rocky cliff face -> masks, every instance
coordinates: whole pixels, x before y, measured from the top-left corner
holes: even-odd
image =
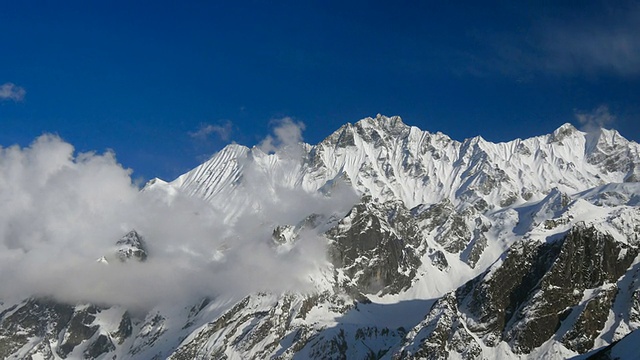
[[[86,358],[91,359],[103,357],[116,349],[116,344],[121,344],[129,339],[132,333],[131,319],[126,311],[121,309],[102,309],[93,305],[80,305],[74,306],[61,304],[51,299],[37,299],[33,298],[15,305],[2,312],[2,325],[0,334],[0,356],[6,359],[14,358],[19,359],[35,358],[42,357],[47,359],[66,358]],[[99,325],[100,321],[105,315],[122,319],[117,323],[106,325]]]
[[[317,145],[302,144],[295,152],[269,154],[235,145],[226,148],[207,162],[171,183],[156,181],[143,190],[164,197],[178,192],[207,200],[229,222],[248,215],[259,216],[260,198],[248,196],[247,172],[265,179],[263,192],[277,194],[280,187],[330,196],[340,185],[355,189],[361,199],[347,212],[301,213],[293,223],[265,224],[270,230],[269,245],[278,253],[293,252],[308,231],[326,240],[326,262],[320,262],[307,290],[279,293],[217,294],[193,300],[188,306],[166,304],[142,311],[111,304],[65,304],[39,294],[20,303],[0,303],[0,358],[195,359],[205,358],[280,359],[419,359],[468,359],[532,357],[615,356],[640,326],[640,287],[638,257],[640,226],[640,185],[636,182],[640,147],[609,130],[586,134],[567,124],[546,136],[497,144],[490,143],[479,137],[458,142],[440,133],[432,134],[404,124],[399,118],[376,117],[344,126]],[[117,241],[114,251],[100,260],[108,266],[127,266],[119,263],[134,261],[142,267],[154,254],[151,240],[148,244],[140,233],[133,230]]]
[[[369,197],[365,196],[360,204],[354,206],[350,213],[340,221],[338,225],[327,232],[327,237],[332,240],[329,245],[330,259],[344,279],[340,286],[346,288],[352,287],[365,294],[394,294],[409,288],[421,261],[422,255],[419,248],[423,240],[420,235],[418,224],[403,203],[399,201],[377,204]]]

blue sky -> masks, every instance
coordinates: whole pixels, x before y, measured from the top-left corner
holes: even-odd
[[[57,134],[81,151],[113,149],[122,165],[134,169],[134,177],[146,180],[157,176],[169,180],[194,167],[231,140],[251,147],[270,133],[275,119],[290,117],[307,125],[302,137],[309,143],[317,143],[341,125],[378,114],[402,116],[406,123],[434,132],[439,130],[458,140],[478,135],[494,142],[549,133],[566,121],[582,127],[576,114],[605,114],[592,117],[635,141],[640,141],[640,32],[640,2],[582,2],[577,6],[562,2],[520,2],[456,3],[428,1],[365,2],[321,1],[262,2],[183,1],[16,1],[0,3],[0,146],[27,145],[44,132]]]

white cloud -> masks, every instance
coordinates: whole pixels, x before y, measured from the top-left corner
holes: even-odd
[[[250,207],[232,223],[224,223],[224,216],[210,204],[200,199],[178,194],[169,202],[155,191],[140,192],[132,183],[129,171],[118,164],[113,153],[96,154],[92,153],[75,154],[73,146],[53,135],[43,135],[26,148],[15,146],[0,149],[0,257],[0,299],[11,301],[34,295],[52,296],[60,300],[74,302],[85,301],[103,304],[120,304],[131,307],[147,307],[162,302],[192,301],[196,298],[221,294],[242,295],[251,291],[266,290],[281,291],[308,288],[308,273],[317,269],[317,263],[325,260],[326,240],[312,231],[304,234],[291,251],[282,253],[272,246],[271,237],[274,226],[278,224],[294,224],[311,213],[321,213],[337,209],[346,212],[357,199],[348,187],[336,190],[336,196],[328,197],[277,184],[265,192],[264,174],[258,164],[250,165],[243,180],[248,196],[260,204],[258,209]],[[149,256],[146,262],[99,264],[96,259],[113,253],[115,242],[133,228],[144,236],[148,246]],[[276,141],[285,146],[300,138],[300,126],[287,119],[275,132]]]
[[[593,110],[589,112],[579,111],[575,111],[574,115],[580,124],[583,131],[589,132],[610,126],[615,122],[616,118],[613,114],[611,114],[607,105],[601,105]]]
[[[0,85],[0,100],[11,100],[16,102],[23,101],[26,94],[25,89],[12,83],[8,82]]]
[[[219,124],[202,124],[198,130],[194,132],[190,132],[189,135],[194,138],[205,139],[209,137],[210,135],[215,134],[223,141],[228,141],[233,131],[233,126],[231,121],[227,120]]]
[[[295,121],[289,117],[284,117],[284,118],[272,120],[272,124],[275,125],[273,131],[275,136],[269,135],[259,143],[258,148],[267,153],[271,153],[276,151],[280,148],[284,148],[301,145],[302,139],[302,132],[305,128],[304,123]]]

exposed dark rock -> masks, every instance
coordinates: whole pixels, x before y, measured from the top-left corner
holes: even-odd
[[[336,268],[341,269],[356,284],[358,290],[366,294],[379,293],[396,293],[409,287],[420,263],[420,256],[415,250],[420,241],[417,225],[414,218],[401,202],[391,202],[380,205],[373,203],[370,198],[365,197],[361,203],[355,206],[351,211],[338,225],[327,232],[327,236],[333,240],[330,245],[329,256]]]
[[[587,227],[579,224],[570,231],[563,243],[563,248],[558,261],[549,277],[549,283],[556,286],[561,286],[570,284],[577,289],[588,289],[600,286],[606,282],[614,282],[625,273],[638,253],[637,249],[616,241],[609,234],[604,234],[593,227]]]
[[[335,146],[338,147],[344,148],[346,147],[355,146],[355,143],[353,131],[351,126],[345,126],[347,127],[343,127],[343,131],[341,132],[340,133]]]
[[[572,124],[566,123],[554,131],[551,135],[548,136],[548,143],[558,143],[559,145],[563,145],[561,141],[577,132],[577,130]]]
[[[74,348],[83,342],[88,340],[95,334],[99,327],[98,325],[92,325],[98,310],[95,306],[87,306],[87,307],[76,310],[73,314],[67,328],[65,330],[63,336],[63,340],[56,352],[63,358],[67,357],[68,354],[72,352]]]
[[[427,233],[434,232],[434,238],[436,242],[443,246],[446,251],[452,253],[459,253],[466,249],[472,238],[472,233],[466,223],[465,218],[475,215],[475,207],[470,207],[462,213],[457,212],[449,200],[443,200],[442,202],[426,207],[424,205],[416,207],[412,211],[418,222],[422,231]],[[482,204],[482,207],[487,204],[480,198],[474,205]]]
[[[394,357],[394,359],[448,359],[451,352],[455,352],[463,359],[480,359],[482,354],[482,349],[465,328],[463,322],[458,313],[457,301],[454,293],[449,293],[434,303],[426,317],[412,332],[413,338],[404,346],[418,345],[418,349],[414,352],[406,348]],[[419,344],[411,344],[411,342],[419,339]]]
[[[56,343],[56,337],[68,324],[74,314],[74,310],[72,306],[64,305],[48,299],[28,299],[17,307],[12,313],[5,312],[0,320],[0,358],[7,358],[21,348],[33,337],[48,339]]]
[[[458,253],[465,249],[471,238],[471,233],[468,228],[463,217],[455,214],[448,219],[444,226],[447,230],[437,236],[436,241],[444,246],[445,250],[451,253]]]
[[[572,329],[565,334],[562,339],[563,344],[568,348],[579,353],[584,353],[588,351],[593,347],[595,338],[599,335],[604,326],[609,315],[609,311],[614,301],[617,290],[615,286],[611,286],[601,290],[591,299],[587,303],[575,323]]]
[[[115,350],[115,346],[109,338],[109,337],[103,334],[100,334],[95,341],[90,344],[84,352],[84,356],[88,359],[96,359],[101,355],[109,352]]]
[[[518,199],[518,195],[512,192],[508,192],[510,193],[503,194],[503,196],[501,200],[500,201],[500,206],[503,207],[507,207],[514,204]]]
[[[327,354],[331,354],[331,359],[342,360],[348,360],[347,355],[348,343],[343,329],[340,329],[338,333],[333,337],[329,339],[318,339],[318,341],[311,346],[312,349],[311,354],[311,358],[317,359],[321,359]]]
[[[116,242],[117,249],[116,250],[116,255],[121,262],[126,262],[132,259],[139,261],[146,261],[148,254],[147,249],[143,237],[138,234],[135,230],[132,230]]]
[[[80,345],[90,341],[84,352],[84,358],[93,359],[116,348],[107,335],[103,334],[95,336],[100,326],[93,324],[96,315],[100,310],[94,305],[75,306],[65,305],[52,300],[44,299],[30,299],[14,309],[11,315],[4,316],[0,324],[0,358],[6,358],[31,341],[39,339],[25,356],[30,359],[32,354],[38,354],[46,359],[63,358],[69,358],[70,354]],[[55,355],[51,349],[55,345]]]
[[[442,271],[446,270],[449,266],[446,257],[442,251],[438,250],[431,254],[429,256],[433,265],[437,267],[440,271]]]
[[[294,233],[294,227],[290,225],[279,225],[273,230],[272,237],[272,241],[277,245],[282,245],[293,241]]]
[[[516,148],[516,152],[522,155],[529,156],[532,154],[531,150],[524,144],[523,143],[519,143]]]
[[[495,270],[487,280],[480,278],[471,281],[457,291],[458,298],[462,299],[470,296],[468,310],[475,321],[467,325],[469,329],[481,335],[488,346],[495,346],[501,339],[507,323],[511,320],[519,307],[527,301],[529,294],[552,265],[560,250],[560,243],[542,244],[535,242],[522,242],[512,245],[500,267]]]
[[[422,205],[412,209],[412,212],[420,223],[422,228],[428,232],[433,230],[438,227],[443,226],[455,211],[452,203],[448,200],[443,200],[442,202],[426,207]]]
[[[638,177],[638,162],[637,158],[631,151],[628,145],[628,141],[624,139],[615,131],[605,131],[602,129],[589,135],[587,148],[589,152],[587,155],[587,162],[599,167],[603,173],[620,172],[626,173],[624,182],[634,182]]]
[[[567,235],[562,243],[562,248],[549,271],[545,274],[538,287],[534,288],[526,303],[518,310],[514,325],[510,329],[506,338],[510,339],[516,352],[528,353],[549,339],[559,328],[562,316],[566,309],[576,306],[582,297],[584,289],[591,289],[599,287],[606,283],[613,283],[624,274],[637,254],[637,249],[615,241],[610,235],[603,234],[594,228],[577,225]],[[606,318],[613,294],[609,294],[602,299],[603,303],[595,302],[587,308],[592,313],[599,309],[607,313],[593,316],[583,325],[586,331],[593,331],[593,328],[601,326],[602,317]],[[575,347],[582,349],[593,340],[587,340]],[[608,310],[603,310],[604,304],[609,304]]]
[[[544,228],[548,230],[554,229],[555,228],[569,223],[571,219],[565,218],[558,218],[556,219],[551,219],[545,220],[544,224]]]
[[[475,267],[481,256],[488,244],[488,241],[484,233],[489,229],[481,224],[477,224],[476,230],[475,228],[473,238],[466,249],[460,255],[461,260],[466,262],[471,268],[475,268]]]
[[[125,311],[123,314],[117,331],[111,334],[112,337],[117,340],[118,344],[121,344],[128,338],[132,335],[132,323],[131,318],[128,311]]]

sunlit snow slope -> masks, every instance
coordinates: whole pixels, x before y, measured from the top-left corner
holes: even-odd
[[[292,147],[275,154],[266,154],[256,147],[250,149],[239,145],[229,145],[206,162],[172,182],[168,186],[208,200],[233,214],[237,208],[251,205],[251,199],[242,198],[248,185],[242,181],[248,169],[261,175],[260,181],[267,192],[279,187],[300,187],[310,192],[326,189],[339,179],[347,180],[359,193],[371,195],[375,201],[401,200],[409,209],[421,204],[433,204],[448,198],[457,207],[466,207],[479,202],[491,208],[502,207],[541,199],[554,187],[565,193],[575,193],[605,184],[638,180],[640,145],[625,139],[615,130],[601,129],[594,133],[583,133],[567,123],[553,133],[524,140],[519,139],[504,143],[492,143],[477,137],[458,142],[441,133],[434,134],[404,124],[399,117],[378,116],[345,125],[318,144]]]

